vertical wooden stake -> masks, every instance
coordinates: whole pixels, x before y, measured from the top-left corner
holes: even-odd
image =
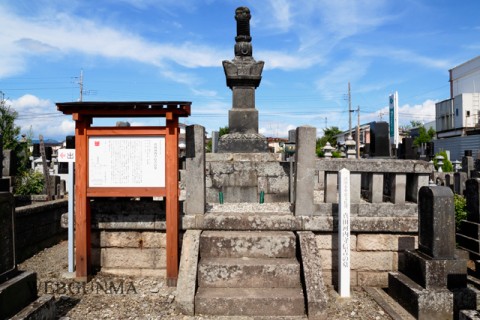
[[[167,286],[176,286],[178,276],[179,256],[178,249],[179,227],[179,208],[178,171],[178,118],[174,117],[170,121],[167,116],[166,127],[167,127],[166,144],[166,216],[166,226],[167,232],[166,236],[167,254],[166,258],[167,260]]]
[[[75,212],[76,250],[75,254],[76,266],[76,276],[78,280],[86,281],[91,267],[91,253],[90,232],[91,227],[89,199],[87,197],[87,164],[88,158],[87,147],[87,128],[90,124],[90,118],[79,117],[76,121],[75,135],[76,151],[77,156],[75,166],[75,172],[76,176],[75,183]]]

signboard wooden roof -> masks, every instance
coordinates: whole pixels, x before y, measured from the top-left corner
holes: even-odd
[[[58,110],[65,114],[80,114],[88,116],[99,117],[130,116],[128,117],[167,117],[167,114],[173,114],[179,117],[189,117],[191,110],[191,102],[169,101],[135,101],[127,102],[123,101],[119,102],[110,102],[76,102],[56,103]]]

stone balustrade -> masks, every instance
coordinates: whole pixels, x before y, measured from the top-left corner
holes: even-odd
[[[351,204],[357,204],[362,202],[362,198],[371,204],[389,202],[396,204],[402,205],[408,202],[417,202],[417,197],[419,189],[423,186],[428,185],[430,176],[433,171],[433,165],[427,162],[411,160],[377,159],[317,159],[316,164],[316,171],[318,174],[317,189],[323,189],[324,193],[323,198],[323,203],[337,203],[337,172],[344,168],[348,169],[351,173]]]

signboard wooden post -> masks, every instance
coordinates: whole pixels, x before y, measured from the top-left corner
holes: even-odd
[[[75,122],[76,161],[75,166],[76,177],[75,181],[76,267],[76,278],[86,280],[91,270],[91,218],[89,197],[155,197],[162,196],[166,197],[167,277],[167,285],[176,286],[179,260],[178,247],[179,226],[178,179],[178,139],[179,135],[178,118],[190,116],[190,102],[153,102],[87,102],[57,103],[57,109],[65,114],[71,114]],[[90,127],[94,117],[114,118],[123,117],[166,117],[166,127]],[[141,153],[131,155],[132,151]]]

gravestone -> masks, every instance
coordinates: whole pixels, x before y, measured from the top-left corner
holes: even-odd
[[[14,198],[12,194],[7,192],[0,192],[0,319],[9,319],[17,314],[18,319],[55,319],[56,314],[56,310],[53,296],[47,294],[38,299],[36,273],[28,271],[18,271],[15,258],[14,216],[15,210]],[[28,310],[23,309],[28,306]]]
[[[4,177],[3,176],[3,137],[1,133],[0,135],[0,178]]]
[[[466,186],[465,193],[467,214],[467,220],[472,222],[476,222],[476,223],[480,222],[480,214],[479,209],[480,199],[479,195],[480,187],[480,180],[477,178],[473,179],[466,180]]]
[[[467,287],[467,261],[455,258],[455,213],[453,197],[453,193],[450,188],[437,186],[424,186],[419,190],[418,203],[419,227],[418,250],[406,250],[404,256],[405,260],[398,272],[390,272],[388,280],[389,284],[388,291],[390,295],[414,316],[418,319],[454,319],[454,310],[475,308],[475,295]]]
[[[370,125],[370,157],[390,157],[390,146],[389,137],[388,122],[372,122]]]
[[[10,277],[16,270],[14,236],[14,199],[11,193],[5,192],[0,192],[0,283]]]
[[[459,246],[469,252],[474,254],[474,258],[480,256],[480,210],[479,206],[480,200],[480,179],[476,178],[468,179],[465,184],[466,186],[465,193],[467,216],[466,220],[461,221],[458,232],[457,233],[456,240]],[[475,260],[476,269],[475,274],[480,277],[480,260]]]
[[[472,155],[472,150],[466,150],[464,151],[464,155],[462,158],[462,171],[466,173],[468,179],[471,178],[471,171],[475,170],[474,169],[474,161]]]
[[[255,108],[255,90],[260,84],[264,63],[263,61],[256,61],[251,54],[253,50],[250,33],[250,21],[251,17],[250,10],[246,7],[240,7],[236,9],[235,16],[237,24],[237,35],[235,38],[236,43],[234,48],[235,58],[231,61],[223,61],[223,65],[226,78],[226,84],[233,92],[232,108],[229,112],[229,134],[224,135],[219,139],[218,152],[222,153],[233,152],[239,153],[256,152],[268,152],[268,143],[264,136],[258,134],[258,112]]]

